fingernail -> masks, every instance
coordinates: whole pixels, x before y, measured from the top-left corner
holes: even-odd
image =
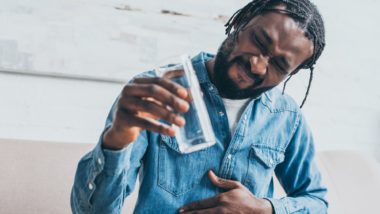
[[[187,97],[187,93],[186,89],[179,89],[177,92],[180,97],[185,98]]]
[[[185,121],[184,118],[180,117],[176,117],[175,119],[175,123],[179,126],[181,126],[185,125]]]
[[[182,105],[184,109],[184,111],[188,111],[190,106],[189,107],[189,103],[185,102],[184,101]]]
[[[175,130],[173,128],[169,128],[168,133],[168,135],[173,136],[175,136]]]
[[[179,211],[179,213],[183,213],[185,211],[182,207]]]

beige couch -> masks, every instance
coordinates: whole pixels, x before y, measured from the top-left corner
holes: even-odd
[[[13,214],[25,213],[32,214],[50,214],[71,213],[69,201],[71,188],[77,163],[81,156],[92,149],[93,145],[44,142],[35,142],[11,140],[0,140],[0,214]],[[323,174],[324,181],[329,189],[328,197],[330,202],[329,213],[355,214],[362,213],[380,213],[378,208],[380,201],[378,197],[380,190],[380,166],[375,160],[352,151],[331,151],[318,153],[317,162]],[[136,198],[136,192],[125,203],[124,213],[132,213],[133,205]],[[279,187],[275,195],[279,196],[283,194]]]

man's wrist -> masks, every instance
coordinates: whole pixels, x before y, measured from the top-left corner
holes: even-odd
[[[132,142],[127,142],[121,138],[120,139],[120,135],[117,135],[115,131],[111,127],[104,133],[102,141],[102,147],[103,149],[114,150],[120,150],[124,148],[130,144]]]

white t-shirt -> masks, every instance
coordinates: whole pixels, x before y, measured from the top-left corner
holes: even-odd
[[[222,98],[226,111],[228,120],[229,122],[229,126],[231,135],[233,134],[239,121],[240,117],[244,110],[247,105],[251,99],[251,98],[244,99],[238,100],[234,100],[223,98]]]

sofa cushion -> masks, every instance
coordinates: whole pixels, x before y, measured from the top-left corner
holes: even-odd
[[[80,158],[94,147],[94,144],[69,143],[37,142],[14,140],[0,140],[0,193],[0,213],[14,214],[23,213],[36,214],[53,213],[57,214],[71,213],[70,206],[70,193],[77,164]],[[380,192],[380,168],[378,163],[372,159],[356,152],[350,151],[330,151],[317,153],[317,163],[321,170],[324,182],[329,189],[328,196],[330,203],[329,213],[376,213],[376,197]],[[123,213],[132,213],[137,194],[136,190],[125,202]],[[276,180],[275,196],[279,197],[284,196],[284,193]]]

